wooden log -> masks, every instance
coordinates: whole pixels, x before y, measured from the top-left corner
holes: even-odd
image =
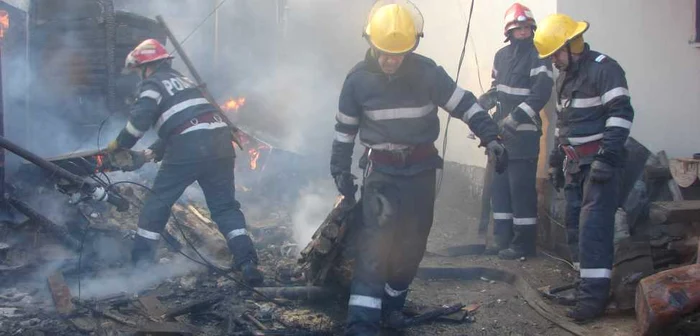
[[[199,248],[200,246],[204,247],[215,256],[219,258],[228,258],[229,254],[226,240],[222,234],[215,228],[203,222],[186,207],[179,204],[175,204],[172,209],[175,216],[180,219],[183,229],[189,240]],[[177,223],[171,222],[167,227],[168,232],[174,236],[178,237],[182,235]]]
[[[693,264],[657,273],[641,280],[636,290],[636,317],[641,336],[649,336],[654,335],[662,331],[664,326],[668,326],[676,322],[685,315],[700,308],[700,264]]]
[[[665,217],[667,223],[687,223],[700,221],[700,200],[690,200],[686,201],[680,200],[682,201],[664,202],[651,202],[651,210],[655,212],[658,211],[655,215]]]
[[[201,214],[193,205],[189,204],[188,206],[187,204],[187,209],[194,215],[203,222],[209,225],[212,225],[213,223],[214,222],[210,219]]]
[[[335,239],[338,236],[340,229],[339,225],[336,223],[330,223],[323,229],[322,234],[322,236],[331,240]]]
[[[314,252],[319,254],[324,255],[328,254],[333,247],[333,243],[327,238],[323,237],[319,237],[314,240],[314,246],[313,244]]]
[[[698,178],[700,167],[700,160],[689,158],[678,158],[670,160],[670,171],[672,176],[674,180],[680,187],[687,188],[694,184]]]
[[[674,201],[680,201],[684,199],[679,186],[674,179],[669,179],[667,183],[669,189],[672,195]],[[670,163],[665,151],[660,151],[657,155],[659,162],[661,166],[670,169]]]

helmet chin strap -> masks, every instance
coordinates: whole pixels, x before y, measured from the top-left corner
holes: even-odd
[[[567,52],[568,63],[565,70],[566,71],[568,71],[572,65],[573,63],[573,58],[570,43],[568,43],[566,44]]]

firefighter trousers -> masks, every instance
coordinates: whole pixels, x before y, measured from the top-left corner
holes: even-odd
[[[499,248],[510,248],[527,255],[534,255],[536,251],[537,223],[537,201],[536,182],[537,158],[521,159],[510,160],[507,170],[500,174],[494,173],[492,185],[492,204],[494,223],[494,238]]]
[[[171,208],[187,187],[196,181],[202,189],[212,218],[227,241],[230,250],[234,257],[234,267],[238,268],[243,264],[249,261],[257,263],[257,255],[251,239],[246,230],[246,223],[244,215],[240,208],[240,203],[235,199],[234,176],[234,156],[205,161],[177,164],[162,163],[153,184],[152,191],[146,197],[145,203],[139,218],[137,234],[132,253],[132,261],[135,263],[152,261],[157,249],[161,233],[170,218]]]
[[[606,304],[609,296],[611,275],[614,255],[614,217],[618,204],[621,175],[619,169],[612,178],[604,183],[598,183],[589,181],[590,165],[583,165],[574,173],[567,172],[567,183],[565,187],[567,239],[575,262],[580,262],[580,274],[581,282],[578,289],[577,298],[580,305],[589,306],[593,309],[599,309]]]
[[[394,311],[401,311],[405,302],[409,286],[415,276],[424,254],[429,234],[432,226],[435,197],[436,177],[435,168],[410,176],[399,176],[373,171],[365,178],[362,193],[363,219],[364,223],[359,233],[358,246],[349,302],[346,335],[375,335],[379,333],[382,316],[387,316]]]

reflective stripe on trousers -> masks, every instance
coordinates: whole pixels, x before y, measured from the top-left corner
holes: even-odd
[[[492,205],[494,220],[494,233],[498,244],[504,243],[512,245],[510,247],[529,254],[535,252],[537,213],[536,175],[537,159],[519,159],[509,161],[508,169],[503,174],[494,174],[494,179],[492,185]],[[499,246],[504,248],[509,246]]]

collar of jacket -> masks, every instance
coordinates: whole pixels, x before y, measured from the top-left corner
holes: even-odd
[[[590,47],[588,43],[584,43],[584,49],[579,58],[579,59],[572,64],[567,72],[576,73],[582,69],[590,60],[591,51]]]
[[[510,47],[513,48],[515,54],[522,54],[531,51],[534,47],[534,42],[533,37],[531,37],[526,39],[520,40],[514,39],[510,39]]]
[[[365,56],[365,62],[367,66],[367,70],[373,73],[383,75],[390,79],[403,76],[407,74],[410,70],[408,69],[411,67],[413,56],[412,52],[405,55],[404,59],[402,63],[397,72],[391,75],[385,74],[381,69],[378,62],[378,58],[374,56],[371,49],[368,49]]]

